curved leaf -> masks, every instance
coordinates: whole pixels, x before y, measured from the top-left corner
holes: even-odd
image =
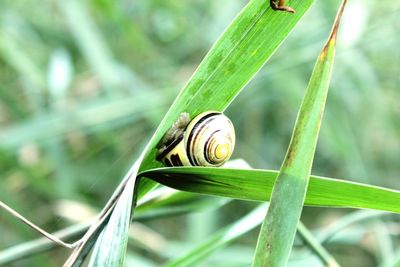
[[[140,175],[151,179],[167,186],[180,190],[245,200],[258,201],[269,201],[271,196],[272,189],[279,171],[253,169],[249,170],[241,169],[212,168],[200,167],[175,167],[173,168],[165,168],[155,169],[140,173]],[[393,190],[360,183],[316,176],[310,176],[309,184],[305,200],[305,205],[312,206],[321,206],[343,208],[359,208],[388,211],[393,212],[400,213],[400,191]]]
[[[256,267],[261,266],[285,266],[288,261],[295,237],[305,199],[308,185],[320,128],[324,112],[331,76],[335,54],[335,48],[337,32],[346,1],[347,0],[343,0],[338,12],[330,35],[326,44],[322,50],[317,60],[299,110],[289,146],[286,155],[272,191],[270,205],[260,231],[255,254],[252,266]]]

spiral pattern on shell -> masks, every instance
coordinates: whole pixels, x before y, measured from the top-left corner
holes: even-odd
[[[231,157],[235,143],[235,134],[233,124],[225,115],[220,112],[214,111],[209,111],[200,114],[189,122],[187,113],[182,113],[178,119],[171,127],[165,135],[157,147],[157,152],[156,159],[162,162],[167,166],[213,166],[217,167],[222,165]]]
[[[192,166],[220,166],[228,160],[232,154],[235,143],[235,134],[233,124],[224,114],[217,112],[208,112],[202,114],[193,119],[187,127],[185,133],[184,140],[186,151],[189,161]]]

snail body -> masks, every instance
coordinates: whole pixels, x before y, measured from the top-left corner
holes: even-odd
[[[161,161],[167,166],[221,166],[229,159],[233,152],[235,141],[235,134],[233,124],[225,115],[220,112],[214,111],[209,111],[200,114],[189,122],[187,113],[182,113],[180,117],[166,134],[158,147],[157,160]]]

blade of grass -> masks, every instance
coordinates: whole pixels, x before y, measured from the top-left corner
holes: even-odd
[[[37,226],[33,223],[31,222],[16,211],[4,203],[5,202],[0,201],[0,208],[5,210],[15,217],[42,235],[61,246],[68,248],[72,248],[74,246],[71,244],[67,243],[63,241],[59,238],[49,233]]]
[[[124,266],[125,256],[127,245],[128,235],[126,234],[129,230],[130,218],[130,212],[134,195],[134,184],[135,180],[131,178],[128,182],[120,198],[119,199],[107,225],[98,239],[90,261],[88,266]]]
[[[308,246],[313,250],[316,255],[318,255],[325,265],[323,266],[332,267],[340,267],[340,266],[336,261],[330,254],[322,245],[305,226],[302,222],[299,222],[297,229],[299,234],[299,235]]]
[[[173,167],[175,168],[163,168],[151,170],[140,173],[141,176],[147,177],[167,186],[180,190],[245,200],[258,201],[269,201],[271,196],[272,189],[278,175],[278,171],[264,170],[227,169],[223,168]],[[305,205],[314,206],[372,209],[400,213],[400,191],[359,183],[335,179],[316,176],[310,176],[310,179],[305,199]]]
[[[136,192],[134,192],[136,177],[140,163],[142,159],[142,155],[131,168],[125,176],[123,180],[113,194],[106,205],[100,213],[96,221],[91,226],[82,238],[78,242],[77,246],[67,259],[63,266],[66,267],[70,267],[81,266],[96,241],[98,236],[104,231],[107,231],[110,236],[113,231],[118,232],[118,235],[114,235],[110,240],[116,239],[115,242],[119,243],[120,247],[119,252],[124,253],[118,255],[123,258],[126,245],[128,228],[126,227],[124,221],[129,224],[132,200],[136,198]],[[116,225],[114,224],[107,224],[109,220],[110,216],[112,216],[114,221],[120,220],[120,223]],[[108,246],[105,246],[104,250],[99,252],[107,255],[110,251]],[[127,197],[121,198],[121,196],[125,196],[130,193],[131,200],[129,204],[127,202]],[[121,229],[113,229],[114,227],[118,228],[120,224],[125,229],[121,231]],[[115,210],[116,206],[120,207]],[[97,257],[98,253],[93,256]],[[107,234],[104,238],[108,238]],[[97,242],[102,242],[101,239]]]
[[[298,115],[290,144],[279,174],[274,185],[269,208],[266,216],[261,228],[257,244],[252,266],[284,266],[287,264],[295,236],[305,198],[318,137],[330,81],[335,51],[336,36],[341,16],[343,12],[346,0],[344,0],[338,12],[331,34],[316,63]]]

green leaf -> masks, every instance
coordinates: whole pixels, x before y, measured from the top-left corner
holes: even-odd
[[[102,232],[96,243],[89,265],[94,267],[99,266],[124,266],[125,255],[127,246],[128,237],[127,233],[129,229],[130,221],[130,213],[132,204],[134,189],[134,180],[129,180],[115,206],[107,225]]]
[[[271,196],[272,188],[278,175],[278,171],[251,169],[253,170],[198,167],[175,167],[155,169],[140,173],[140,176],[147,177],[167,186],[180,190],[245,200],[256,201],[269,201]],[[375,186],[342,180],[327,178],[316,176],[310,176],[309,184],[305,200],[305,205],[312,206],[332,207],[339,208],[358,208],[378,210],[400,213],[400,191],[393,190]]]
[[[299,235],[302,239],[304,243],[308,245],[312,250],[320,259],[324,264],[324,266],[335,267],[340,267],[340,266],[336,261],[317,239],[305,226],[300,220],[299,223],[297,227],[297,230]]]
[[[138,169],[142,156],[141,156],[130,169],[103,209],[99,214],[97,219],[93,222],[67,259],[63,266],[66,267],[77,267],[82,265],[87,255],[95,243],[97,248],[91,257],[91,264],[98,264],[108,263],[112,265],[117,264],[116,266],[122,266],[124,261],[127,243],[127,238],[131,214],[133,200],[137,198],[137,192],[134,191]],[[106,257],[104,255],[112,255]]]
[[[336,37],[341,15],[343,11],[346,1],[344,0],[340,8],[331,33],[327,43],[320,54],[318,58],[312,74],[299,111],[288,150],[278,176],[274,185],[271,197],[270,204],[266,217],[262,225],[259,236],[252,266],[284,266],[287,264],[295,236],[306,194],[313,160],[326,101],[332,70],[335,52]]]

